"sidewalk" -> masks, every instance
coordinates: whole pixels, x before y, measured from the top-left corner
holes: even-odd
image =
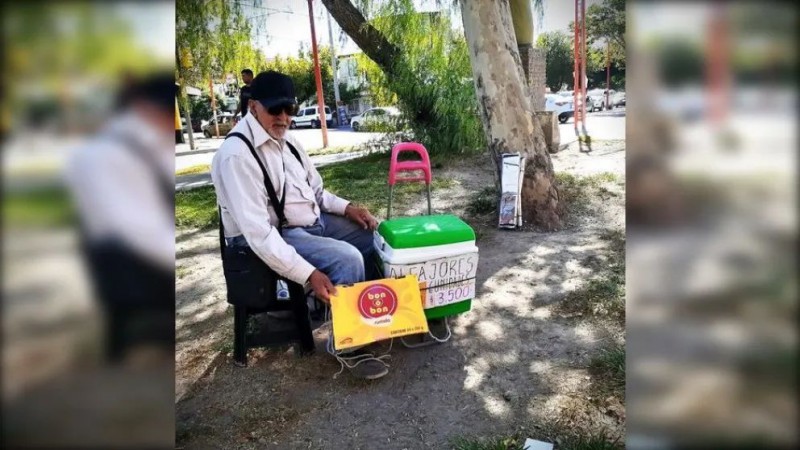
[[[200,173],[180,176],[176,176],[176,191],[190,190],[213,184],[211,181],[210,171],[204,173]],[[356,158],[367,153],[363,151],[358,152],[354,152],[325,155],[311,156],[310,159],[317,168],[330,164]]]

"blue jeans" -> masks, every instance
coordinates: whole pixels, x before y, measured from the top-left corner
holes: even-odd
[[[377,264],[373,232],[360,227],[355,223],[344,217],[326,213],[322,213],[319,221],[314,225],[307,227],[284,228],[282,236],[285,242],[294,247],[300,255],[316,268],[326,274],[334,285],[350,284],[368,280],[374,280],[382,277],[381,270]],[[225,239],[230,246],[247,245],[243,235]],[[333,354],[344,355],[357,350],[364,346],[338,351]]]
[[[283,238],[285,242],[295,248],[299,255],[315,267],[327,275],[333,284],[350,284],[382,277],[375,262],[375,251],[373,241],[373,232],[360,227],[355,223],[344,217],[326,213],[322,213],[319,221],[314,225],[307,227],[288,227],[283,229]],[[247,245],[242,235],[227,239],[229,246]]]

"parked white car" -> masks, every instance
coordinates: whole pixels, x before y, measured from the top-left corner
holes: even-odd
[[[617,106],[625,106],[625,92],[618,92],[612,89],[608,90],[608,104],[606,104],[606,89],[594,89],[587,92],[588,99],[587,102],[587,110],[591,112],[594,111],[609,110]]]
[[[601,89],[594,89],[587,91],[587,99],[586,108],[588,112],[601,111],[607,109],[606,106],[605,90]]]
[[[350,123],[354,131],[358,131],[365,125],[375,123],[388,123],[401,120],[402,114],[397,108],[391,107],[377,107],[375,108],[371,108],[359,115],[354,116],[350,119]]]
[[[314,106],[300,109],[295,117],[293,117],[290,123],[290,128],[293,129],[299,127],[321,128],[321,122],[318,110],[318,106]],[[333,119],[331,111],[329,107],[325,105],[326,126],[331,127],[333,123]]]
[[[570,117],[574,117],[574,104],[573,97],[559,94],[545,94],[545,111],[553,111],[556,115],[560,123],[566,123]]]

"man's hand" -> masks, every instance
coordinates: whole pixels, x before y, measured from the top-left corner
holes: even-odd
[[[345,217],[358,224],[364,229],[375,230],[378,224],[377,221],[366,208],[359,207],[352,204],[348,204],[345,210]]]
[[[323,273],[317,269],[315,269],[309,278],[309,282],[316,296],[324,302],[330,304],[330,296],[336,294],[337,290],[328,277]]]

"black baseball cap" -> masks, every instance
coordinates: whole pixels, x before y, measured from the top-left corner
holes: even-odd
[[[124,77],[124,85],[118,95],[117,101],[119,107],[125,107],[136,101],[142,101],[150,103],[165,111],[174,111],[175,107],[175,98],[178,93],[178,87],[175,80],[174,73],[168,72],[157,72],[143,77],[139,77],[134,75],[128,75]]]
[[[297,105],[294,86],[292,79],[287,75],[274,71],[266,71],[258,74],[251,83],[251,95],[250,99],[259,101],[267,109],[277,106],[288,105]]]

